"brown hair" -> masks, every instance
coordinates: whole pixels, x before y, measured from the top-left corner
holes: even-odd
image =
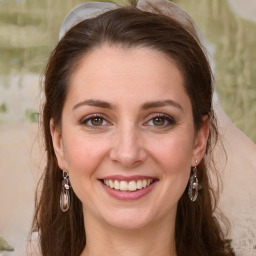
[[[182,73],[185,81],[184,86],[192,104],[194,124],[197,131],[201,126],[204,114],[210,117],[210,136],[208,140],[208,146],[207,155],[212,156],[211,146],[217,138],[217,130],[212,105],[213,81],[210,67],[206,57],[195,35],[190,34],[178,21],[159,13],[151,13],[140,10],[135,7],[122,7],[102,14],[95,18],[84,20],[69,30],[56,47],[52,53],[46,68],[44,85],[45,95],[45,102],[43,110],[43,127],[47,157],[47,163],[43,177],[43,182],[39,197],[36,201],[36,210],[33,225],[33,230],[38,230],[40,239],[41,252],[43,256],[79,256],[86,245],[86,239],[83,220],[82,204],[71,189],[71,205],[68,212],[63,213],[59,206],[59,201],[61,189],[62,173],[58,166],[53,147],[50,131],[50,120],[53,119],[56,126],[61,126],[61,118],[63,106],[68,92],[69,80],[72,73],[79,64],[79,60],[88,52],[104,44],[130,48],[144,46],[162,52],[174,60]],[[179,201],[176,220],[175,233],[177,255],[181,256],[232,255],[231,249],[226,248],[224,234],[220,226],[219,221],[215,216],[216,200],[216,195],[212,190],[206,166],[206,161],[204,158],[198,166],[198,178],[203,187],[196,202],[191,202],[187,194],[188,187]]]

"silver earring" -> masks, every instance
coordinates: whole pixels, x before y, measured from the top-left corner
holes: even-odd
[[[70,206],[70,195],[69,188],[70,188],[69,184],[69,180],[68,178],[69,176],[67,171],[63,170],[63,176],[62,187],[60,197],[60,207],[63,212],[69,211],[68,210]]]
[[[189,183],[189,187],[188,194],[191,201],[193,202],[197,199],[198,195],[199,186],[198,182],[197,173],[197,168],[196,164],[193,168],[193,173],[191,177],[190,178]],[[197,165],[197,160],[196,163]]]

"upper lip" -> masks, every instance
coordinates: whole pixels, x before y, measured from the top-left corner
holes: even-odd
[[[153,180],[157,180],[157,178],[152,176],[135,175],[131,176],[115,175],[109,175],[111,176],[106,176],[99,179],[100,180],[110,180],[125,181],[129,182],[130,181],[147,180],[151,179]]]

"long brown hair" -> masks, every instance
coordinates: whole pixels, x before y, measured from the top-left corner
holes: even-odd
[[[53,147],[50,131],[50,119],[54,120],[55,126],[61,127],[61,118],[63,106],[68,92],[70,78],[82,57],[94,49],[104,44],[130,48],[142,46],[157,50],[169,56],[178,66],[184,77],[184,86],[192,104],[194,123],[196,130],[200,129],[203,121],[202,117],[208,114],[210,121],[210,135],[208,140],[207,159],[211,162],[212,146],[216,142],[217,136],[216,122],[212,106],[213,80],[210,66],[205,54],[196,37],[189,32],[184,26],[174,19],[159,12],[152,13],[140,10],[135,7],[122,7],[105,13],[91,19],[84,20],[69,30],[53,50],[46,68],[44,83],[45,100],[42,121],[47,157],[47,162],[36,202],[36,209],[33,224],[33,230],[39,231],[40,246],[43,256],[79,256],[86,245],[86,237],[84,228],[82,206],[81,202],[71,190],[71,205],[68,212],[63,213],[59,206],[59,201],[61,189],[62,173],[58,166]],[[205,157],[198,166],[198,177],[203,188],[200,192],[196,202],[191,202],[187,194],[188,186],[178,203],[175,231],[177,256],[214,256],[220,256],[233,255],[230,249],[226,247],[225,236],[219,224],[220,218],[215,214],[216,202],[216,195],[211,186],[209,175],[208,164]]]

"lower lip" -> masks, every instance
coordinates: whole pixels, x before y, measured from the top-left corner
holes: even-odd
[[[156,182],[153,182],[153,183],[145,188],[139,190],[133,191],[126,191],[116,190],[109,187],[102,183],[103,187],[108,194],[116,199],[126,201],[137,200],[145,196],[150,193],[153,188],[154,187]]]

